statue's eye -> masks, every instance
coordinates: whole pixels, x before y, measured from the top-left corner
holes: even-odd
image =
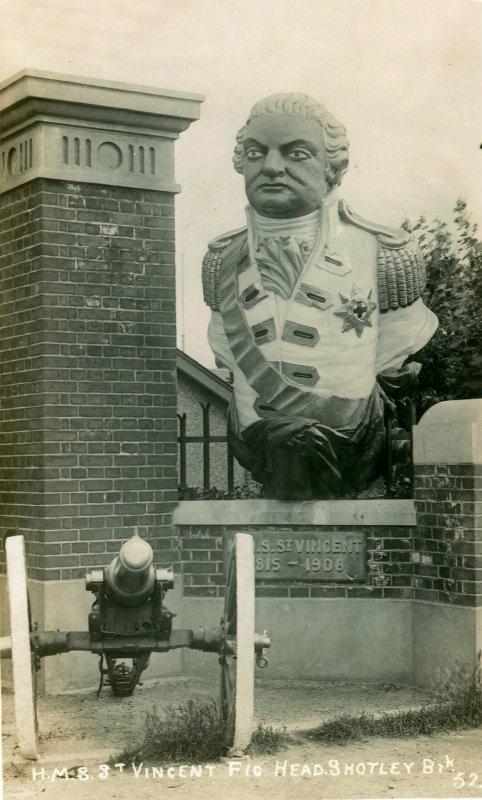
[[[260,149],[252,147],[246,150],[245,153],[246,158],[251,161],[257,160],[263,156],[263,152]]]
[[[311,155],[310,151],[303,149],[297,148],[290,151],[289,156],[292,160],[299,161],[307,160]]]

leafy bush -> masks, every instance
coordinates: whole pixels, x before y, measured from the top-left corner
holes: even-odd
[[[470,398],[480,396],[482,386],[481,319],[482,284],[482,244],[476,238],[477,226],[471,224],[465,201],[458,200],[454,210],[454,220],[450,225],[437,219],[430,223],[422,216],[413,227],[407,220],[402,227],[411,232],[420,249],[427,267],[427,284],[423,300],[439,319],[439,328],[430,342],[413,358],[423,364],[416,399],[419,415],[436,403],[446,400]]]

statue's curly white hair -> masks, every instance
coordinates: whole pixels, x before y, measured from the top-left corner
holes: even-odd
[[[317,121],[322,128],[327,161],[326,177],[329,188],[339,185],[348,167],[348,156],[349,146],[345,126],[340,122],[321,104],[308,95],[300,93],[277,93],[262,99],[253,106],[246,124],[239,130],[236,136],[237,143],[234,150],[233,163],[237,172],[243,174],[244,150],[244,140],[247,134],[251,120],[257,116],[273,113],[278,114],[293,114]]]

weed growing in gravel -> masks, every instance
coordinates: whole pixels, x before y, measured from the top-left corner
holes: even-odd
[[[146,759],[158,761],[164,759],[169,760],[186,759],[190,761],[209,761],[219,757],[223,751],[222,719],[219,705],[214,698],[202,703],[191,700],[176,708],[172,707],[166,709],[166,716],[161,717],[155,708],[146,715],[143,754]]]
[[[482,672],[481,663],[482,651],[478,652],[477,666],[472,671],[461,660],[456,660],[454,669],[437,670],[432,692],[434,702],[449,704],[452,708],[452,713],[462,714],[464,722],[469,726],[477,727],[482,724]]]
[[[121,754],[111,759],[112,763],[135,761],[154,762],[158,764],[182,760],[192,763],[197,763],[217,760],[224,755],[223,728],[220,704],[212,698],[207,701],[199,701],[191,700],[178,707],[168,706],[161,717],[155,707],[147,713],[144,725],[143,743],[136,747],[125,748]],[[252,737],[248,750],[249,754],[267,754],[276,752],[281,745],[284,732],[259,724]]]
[[[247,755],[269,755],[277,753],[283,747],[287,745],[291,738],[285,729],[275,729],[271,726],[265,726],[259,723],[257,728],[253,732],[250,743],[246,751]]]
[[[220,708],[216,700],[212,699],[204,702],[189,701],[179,707],[167,706],[162,717],[154,706],[146,715],[142,745],[132,748],[125,748],[118,758],[125,760],[162,763],[183,760],[194,762],[211,761],[219,758],[223,753],[223,735]]]
[[[344,715],[300,733],[304,737],[323,742],[340,744],[369,737],[408,737],[420,735],[429,735],[438,731],[462,728],[479,727],[482,723],[482,686],[480,661],[481,657],[479,653],[477,666],[472,670],[458,662],[453,670],[438,670],[433,691],[433,703],[423,706],[419,709],[386,713],[376,716],[372,714]]]

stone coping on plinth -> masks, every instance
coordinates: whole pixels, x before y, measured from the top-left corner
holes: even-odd
[[[200,105],[204,99],[202,95],[134,84],[96,79],[88,76],[81,76],[30,69],[24,69],[0,83],[0,109],[2,113],[2,128],[4,136],[11,126],[23,122],[31,113],[52,115],[56,113],[62,116],[82,118],[92,122],[97,117],[104,122],[108,115],[112,122],[134,122],[135,126],[139,125],[140,115],[145,115],[144,125],[162,130],[170,129],[178,133],[187,128],[192,121],[199,119]]]
[[[173,522],[178,525],[250,526],[255,525],[306,525],[349,526],[354,525],[377,526],[416,526],[416,514],[414,501],[410,499],[391,499],[294,501],[283,501],[259,498],[251,500],[235,500],[219,501],[215,500],[181,501],[173,512]]]
[[[418,425],[414,426],[413,432],[414,446],[414,463],[421,465],[435,464],[442,465],[471,464],[482,464],[482,399],[465,399],[467,400],[445,401],[430,408],[423,416]]]
[[[34,70],[23,70],[0,84],[0,109],[2,117],[2,145],[0,149],[0,188],[3,193],[33,179],[42,178],[81,183],[94,183],[175,193],[181,190],[174,180],[173,141],[194,122],[199,119],[203,96],[151,87]]]

